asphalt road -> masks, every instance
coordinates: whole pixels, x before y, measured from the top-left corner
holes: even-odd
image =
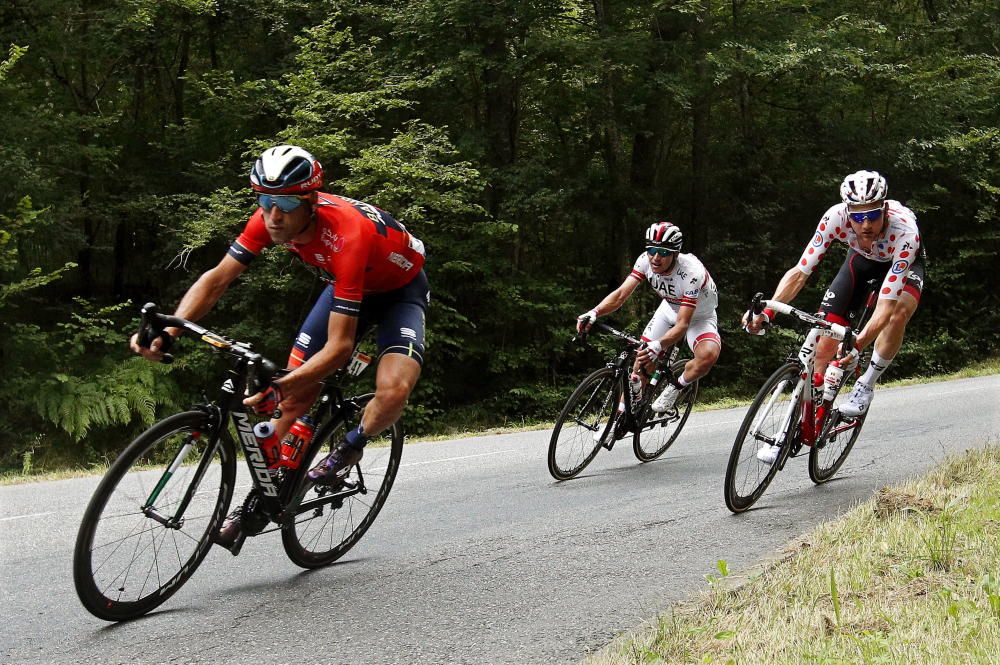
[[[918,473],[952,453],[1000,440],[1000,375],[879,391],[861,438],[836,480],[817,488],[808,480],[805,458],[790,461],[754,510],[736,517],[727,511],[721,498],[725,464],[744,409],[693,413],[681,438],[660,461],[639,465],[626,442],[601,453],[581,477],[555,484],[545,470],[548,430],[405,446],[401,471],[385,508],[367,536],[340,563],[307,573],[286,560],[277,533],[250,540],[237,559],[217,547],[190,581],[159,610],[136,622],[114,625],[92,618],[77,601],[71,579],[72,547],[82,512],[99,479],[91,478],[0,487],[0,660],[4,663],[574,663],[618,634],[705,586],[704,576],[723,558],[736,571],[767,557],[789,540],[842,513],[880,487]]]

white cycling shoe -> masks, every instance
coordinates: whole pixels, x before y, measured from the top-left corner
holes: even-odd
[[[651,408],[654,412],[663,413],[675,405],[680,391],[676,386],[668,383],[667,386],[652,404]]]
[[[769,465],[773,464],[779,456],[781,449],[779,445],[766,445],[758,450],[756,457],[762,463]]]
[[[858,417],[866,413],[872,401],[874,393],[873,388],[859,381],[858,381],[848,399],[848,401],[839,407],[839,411],[843,416],[852,417]]]

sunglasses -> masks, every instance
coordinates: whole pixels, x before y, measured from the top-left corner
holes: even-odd
[[[666,248],[658,247],[646,247],[646,253],[650,256],[658,255],[662,257],[668,257],[677,253]]]
[[[261,194],[256,198],[260,207],[267,211],[276,206],[283,212],[287,213],[293,211],[309,198],[308,196],[288,195],[275,195]]]
[[[882,216],[882,208],[873,210],[860,212],[848,212],[849,216],[852,222],[860,224],[864,223],[866,221],[874,221],[878,219]]]

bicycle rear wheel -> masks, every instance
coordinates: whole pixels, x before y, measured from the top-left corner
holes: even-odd
[[[789,454],[792,437],[798,426],[799,407],[797,403],[800,366],[795,363],[788,363],[774,372],[757,394],[744,419],[733,446],[725,478],[725,501],[728,508],[735,513],[744,512],[756,502],[769,485]],[[762,446],[767,444],[780,445],[779,457],[771,464],[760,461],[756,455]]]
[[[76,591],[85,608],[99,618],[111,621],[134,619],[154,609],[176,592],[197,569],[212,545],[211,536],[220,527],[232,495],[235,478],[235,461],[231,447],[219,441],[210,457],[212,423],[203,411],[179,413],[158,423],[134,440],[111,466],[95,492],[84,513],[74,550],[73,571]],[[173,517],[194,483],[198,483],[183,514],[174,522],[163,524]]]
[[[663,413],[656,413],[650,408],[650,404],[655,395],[650,395],[644,406],[638,435],[633,440],[633,452],[639,461],[646,462],[654,460],[663,454],[675,441],[683,428],[697,398],[699,382],[696,380],[684,389],[679,396],[675,405]],[[670,367],[675,376],[683,372],[687,360],[678,360]]]
[[[834,410],[824,427],[816,443],[810,450],[808,467],[810,479],[817,484],[822,484],[831,478],[845,462],[859,435],[867,414],[861,416],[857,418],[849,418],[842,416],[838,410]]]
[[[316,568],[328,565],[340,558],[356,544],[370,527],[385,504],[399,468],[404,440],[402,425],[398,421],[381,435],[369,441],[360,462],[351,468],[340,488],[316,486],[303,473],[300,490],[305,496],[293,521],[283,526],[281,532],[284,550],[291,561],[304,568]],[[329,429],[326,436],[315,442],[303,463],[311,466],[312,462],[341,429]]]
[[[592,373],[581,382],[568,399],[555,424],[548,449],[548,467],[551,475],[558,480],[567,480],[577,475],[593,460],[601,446],[601,441],[615,435],[610,431],[614,423],[615,410],[620,392],[616,380],[617,376],[614,368],[604,367]]]

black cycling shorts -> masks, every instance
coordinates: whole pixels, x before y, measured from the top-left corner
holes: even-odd
[[[851,323],[864,304],[872,288],[879,288],[892,265],[892,262],[879,262],[868,259],[849,248],[848,254],[838,273],[828,288],[820,306],[820,312],[829,321],[844,324]],[[903,292],[911,294],[919,303],[924,284],[925,255],[922,247],[910,267],[910,271],[904,282]],[[874,287],[869,286],[870,281],[874,281]]]
[[[388,353],[397,353],[413,358],[422,365],[424,356],[425,317],[430,298],[429,284],[425,272],[421,271],[410,283],[398,289],[385,293],[365,295],[361,303],[357,333],[358,340],[373,326],[377,326],[376,340],[379,357]],[[289,360],[289,367],[299,367],[327,343],[329,317],[334,305],[333,286],[329,284],[323,291],[302,326],[294,344]]]

